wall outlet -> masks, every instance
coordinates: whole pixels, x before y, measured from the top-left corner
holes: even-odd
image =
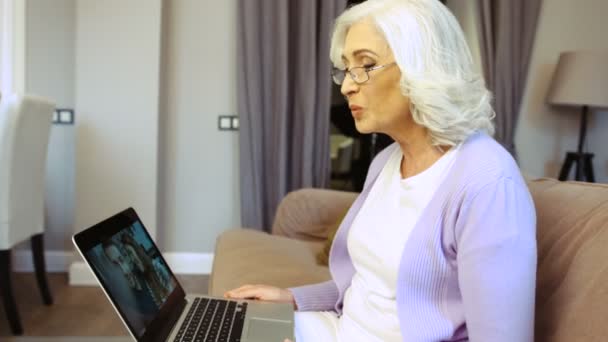
[[[230,130],[231,128],[231,118],[226,116],[220,116],[218,122],[218,126],[219,130]]]

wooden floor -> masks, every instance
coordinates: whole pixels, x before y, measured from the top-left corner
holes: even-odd
[[[13,273],[13,286],[25,336],[126,336],[128,333],[100,288],[96,287],[69,287],[67,273],[49,273],[49,285],[51,289],[54,301],[53,306],[43,306],[34,274],[30,273]],[[207,293],[208,276],[202,275],[177,276],[186,293]],[[2,303],[0,301],[0,337],[10,335],[10,331]]]

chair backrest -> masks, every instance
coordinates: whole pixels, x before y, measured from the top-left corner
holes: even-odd
[[[51,124],[55,105],[49,100],[35,96],[23,95],[3,96],[0,105],[0,249],[7,249],[37,233],[42,233],[44,228],[44,199],[46,158]]]
[[[537,274],[536,319],[536,342],[605,341],[608,335],[608,325],[606,321],[608,311],[608,185],[577,182],[562,182],[552,179],[541,179],[528,182],[537,212],[538,269]]]

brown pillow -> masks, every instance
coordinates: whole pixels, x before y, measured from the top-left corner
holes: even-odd
[[[347,209],[345,212],[340,215],[335,223],[328,227],[328,232],[327,239],[322,250],[317,253],[316,258],[318,264],[326,266],[328,265],[329,254],[335,235],[337,231],[348,211]]]

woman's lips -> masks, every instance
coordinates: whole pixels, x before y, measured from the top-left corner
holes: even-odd
[[[355,105],[350,105],[349,107],[353,116],[353,117],[357,118],[361,116],[363,112],[363,108],[359,106]]]

